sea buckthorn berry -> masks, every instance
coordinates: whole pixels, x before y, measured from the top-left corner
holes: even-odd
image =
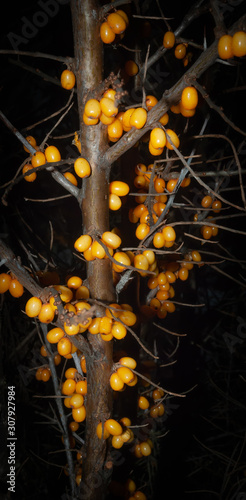
[[[146,179],[145,179],[144,175],[137,175],[134,179],[134,185],[137,189],[141,189],[145,188],[146,183]]]
[[[89,162],[84,158],[78,158],[75,160],[74,167],[75,173],[81,178],[88,177],[91,173],[91,168]]]
[[[212,202],[212,197],[209,195],[205,196],[204,196],[201,202],[201,206],[204,208],[209,208],[211,206]]]
[[[81,368],[83,372],[83,373],[87,373],[86,362],[85,356],[81,356],[80,361]]]
[[[75,391],[76,387],[76,383],[74,379],[70,378],[68,378],[63,382],[62,387],[62,394],[63,394],[67,396],[72,395]]]
[[[58,342],[57,347],[58,353],[63,356],[69,355],[71,352],[72,348],[72,344],[69,339],[63,336]]]
[[[166,48],[172,48],[174,46],[175,42],[175,36],[173,32],[171,31],[167,31],[164,35],[163,42],[163,46]]]
[[[153,156],[158,156],[162,154],[164,149],[165,148],[154,148],[151,142],[149,142],[148,146],[150,154]]]
[[[96,257],[92,256],[92,244],[88,249],[83,252],[83,253],[85,260],[90,261],[92,261],[96,259],[94,258]]]
[[[190,110],[191,110],[195,109],[198,103],[198,94],[196,88],[191,86],[187,86],[189,87],[184,88],[182,92],[181,98],[181,102],[184,108]]]
[[[158,416],[162,416],[165,412],[165,408],[163,404],[161,403],[157,406],[158,410]]]
[[[99,118],[101,113],[101,107],[99,101],[96,99],[90,99],[86,102],[84,110],[85,115],[89,118]]]
[[[34,148],[36,149],[37,145],[36,139],[32,136],[28,136],[25,138],[28,143]],[[23,145],[24,150],[29,153],[29,151],[25,145]]]
[[[61,357],[59,353],[58,353],[54,355],[54,362],[57,367],[61,362]]]
[[[24,289],[21,283],[15,278],[12,278],[8,289],[10,293],[13,297],[18,298],[22,296],[24,292]]]
[[[40,322],[48,324],[49,323],[53,321],[55,314],[55,312],[50,303],[45,303],[47,304],[42,304],[40,311],[38,315],[38,318]]]
[[[42,306],[42,301],[37,297],[31,297],[27,302],[25,306],[25,310],[26,314],[30,317],[34,317],[38,316]]]
[[[107,231],[102,234],[102,241],[109,247],[113,249],[117,249],[121,244],[121,238],[116,234],[112,232],[108,231]]]
[[[201,227],[201,231],[202,237],[206,240],[210,239],[212,236],[212,227],[210,226],[205,225]]]
[[[182,44],[178,44],[175,48],[174,54],[176,58],[180,60],[184,58],[186,54],[186,48],[185,44],[181,43]]]
[[[164,391],[161,389],[155,389],[154,391],[153,389],[152,398],[155,400],[161,399],[164,395]]]
[[[157,98],[155,96],[151,95],[147,95],[146,98],[146,104],[148,111],[154,107],[158,102]]]
[[[156,295],[156,299],[157,299],[162,302],[163,301],[167,300],[170,296],[168,291],[162,290],[158,290],[157,294]]]
[[[222,205],[222,204],[220,200],[214,200],[212,204],[212,208],[214,213],[219,213],[221,209]]]
[[[175,241],[176,237],[176,234],[174,228],[171,226],[166,226],[162,229],[162,233],[164,237],[165,241]]]
[[[166,135],[164,131],[160,128],[158,127],[156,127],[152,129],[150,135],[150,142],[154,148],[158,149],[159,148],[164,148],[164,147],[166,144]]]
[[[70,406],[73,408],[80,408],[84,403],[84,399],[83,395],[76,393],[77,394],[73,394],[70,399]]]
[[[149,265],[151,265],[155,263],[156,261],[156,259],[154,251],[152,250],[146,249],[148,250],[144,250],[142,254],[147,258]]]
[[[169,117],[168,113],[165,113],[159,120],[160,123],[164,126],[168,123],[169,119]]]
[[[153,239],[153,244],[155,248],[162,248],[164,246],[165,240],[165,239],[162,233],[160,232],[156,232]]]
[[[124,324],[128,326],[132,326],[136,323],[137,319],[137,316],[130,310],[124,310],[124,311],[120,313],[119,318]]]
[[[246,32],[242,31],[239,31],[235,33],[232,38],[232,51],[234,56],[239,57],[244,57],[246,54]]]
[[[87,394],[87,380],[79,380],[76,384],[76,390],[75,388],[76,393],[80,394],[84,395],[83,396]]]
[[[153,289],[157,288],[158,284],[158,280],[157,277],[153,277],[149,278],[149,279],[147,284],[149,289]]]
[[[85,406],[82,406],[78,408],[73,408],[72,411],[72,416],[74,420],[74,421],[79,422],[79,423],[84,421],[86,417],[86,410]]]
[[[107,439],[110,435],[110,433],[106,428],[104,424],[103,428],[103,432],[102,429],[102,422],[101,422],[97,425],[96,432],[99,439]]]
[[[69,288],[67,286],[61,285],[54,285],[54,287],[58,292],[60,294],[60,298],[63,302],[67,303],[71,301],[73,297],[73,291]]]
[[[102,100],[101,98],[100,103],[101,109],[104,114],[105,115],[109,117],[114,117],[116,116],[118,112],[118,108],[116,107],[115,102],[114,100],[107,97],[102,97]]]
[[[113,123],[115,119],[115,117],[114,116],[110,117],[109,117],[105,115],[103,114],[105,113],[101,113],[100,117],[100,121],[105,125],[109,125]]]
[[[78,373],[76,368],[74,367],[70,367],[72,368],[68,368],[65,372],[65,378],[70,378],[74,379],[76,374]]]
[[[93,318],[91,323],[88,328],[88,331],[92,334],[98,334],[99,332],[99,327],[101,318]]]
[[[67,281],[67,286],[72,289],[78,289],[82,284],[82,279],[78,276],[71,276]]]
[[[163,319],[167,316],[167,312],[166,309],[162,308],[164,307],[162,305],[159,310],[158,308],[157,314],[158,318]],[[151,412],[150,413],[151,415]]]
[[[126,384],[127,384],[131,383],[134,379],[134,373],[128,367],[122,366],[117,369],[117,373],[121,380]]]
[[[151,450],[152,451],[150,446],[148,442],[147,441],[145,442],[140,443],[140,450],[143,456],[149,456],[151,454]],[[136,498],[136,495],[133,496]]]
[[[123,446],[124,442],[121,437],[121,435],[117,436],[115,434],[112,438],[111,445],[112,443],[112,445],[115,449],[119,449]]]
[[[109,318],[108,316],[104,316],[100,318],[99,331],[99,333],[108,334],[111,332],[112,324],[112,318]]]
[[[88,235],[86,234],[81,236],[75,241],[74,246],[74,247],[77,251],[82,252],[86,251],[90,247],[92,243],[92,239],[90,235]]]
[[[72,432],[76,432],[79,428],[79,423],[74,421],[71,421],[69,424],[69,428]]]
[[[131,442],[132,438],[134,438],[134,435],[131,429],[126,429],[120,436],[121,438],[124,443],[127,442]]]
[[[124,112],[122,120],[123,128],[125,131],[129,131],[131,129],[130,120],[130,119],[132,115],[135,110],[134,108],[129,108]]]
[[[38,167],[45,164],[46,163],[46,159],[44,153],[43,153],[39,151],[38,152],[33,155],[32,155],[31,159],[31,163],[33,167],[33,168]]]
[[[141,458],[143,456],[140,448],[140,444],[136,444],[136,445],[134,449],[134,454],[137,458]],[[134,499],[135,500],[135,497],[133,497]]]
[[[120,420],[120,422],[122,425],[126,427],[131,426],[131,420],[127,417],[122,417]]]
[[[218,47],[218,53],[220,58],[225,60],[226,59],[232,58],[234,54],[233,55],[232,44],[232,36],[230,35],[224,35],[219,39],[217,49]]]
[[[113,390],[117,391],[121,391],[124,387],[124,383],[117,373],[116,372],[112,374],[110,378],[110,385]]]
[[[10,283],[11,283],[11,276],[9,274],[5,273],[1,273],[0,276],[0,293],[6,293],[4,292],[8,291]]]
[[[176,308],[174,303],[170,301],[167,301],[163,303],[163,308],[166,309],[167,312],[171,313],[175,312]]]
[[[177,148],[179,147],[180,143],[180,141],[177,135],[173,130],[169,129],[167,129],[166,132],[166,139],[167,137],[166,143],[166,147],[170,150],[174,150],[173,145]]]
[[[130,126],[133,126],[137,128],[137,129],[141,129],[145,125],[147,118],[147,111],[143,108],[139,107],[141,108],[136,108],[131,115],[130,120]]]
[[[56,343],[63,338],[65,333],[61,328],[57,327],[52,329],[48,332],[46,337],[49,343]]]
[[[64,175],[65,178],[72,184],[76,186],[78,185],[78,182],[75,176],[70,172],[65,172]]]
[[[118,139],[122,136],[123,132],[123,126],[120,120],[116,118],[115,118],[113,122],[110,124],[109,124],[107,129],[108,135],[110,139]]]
[[[48,146],[45,150],[45,157],[47,162],[57,162],[61,160],[61,155],[57,147],[53,146]]]
[[[46,346],[44,345],[42,345],[40,349],[40,353],[43,357],[47,357],[48,356],[48,352]]]
[[[147,500],[147,499],[146,495],[142,492],[140,491],[136,491],[134,494],[134,500]]]
[[[122,272],[126,270],[126,267],[123,267],[126,266],[132,265],[129,257],[125,252],[116,252],[113,257],[119,264],[113,262],[113,266],[112,264],[113,269],[117,272]],[[124,265],[122,266],[123,265],[119,265],[122,264]]]
[[[180,103],[178,103],[173,105],[170,107],[170,110],[175,114],[180,114]]]
[[[92,244],[91,249],[92,256],[96,258],[102,259],[104,258],[106,254],[105,251],[103,247],[99,242],[95,240]]]
[[[112,340],[113,339],[113,335],[111,331],[109,334],[105,334],[101,333],[100,335],[103,341],[107,341],[108,342]]]
[[[77,325],[73,324],[67,324],[65,321],[64,324],[64,330],[67,335],[75,335],[79,333],[80,328],[78,324]]]
[[[131,369],[135,369],[137,365],[136,360],[133,358],[127,356],[123,356],[125,357],[120,358],[119,363],[122,365],[127,367]]]
[[[126,12],[120,9],[121,10],[117,10],[117,14],[121,16],[121,18],[122,16],[125,22],[127,27],[129,24],[129,20],[127,15]]]
[[[111,183],[110,181],[109,190],[111,194],[114,194],[120,196],[124,196],[128,194],[130,189],[128,184],[124,182],[120,181],[112,181]]]
[[[199,262],[203,259],[202,258],[199,252],[195,250],[191,252],[191,256],[193,261],[195,262]]]
[[[127,330],[125,326],[121,323],[115,320],[112,326],[111,332],[114,338],[115,338],[119,340],[123,339],[126,335],[127,334]]]
[[[62,72],[60,80],[61,81],[61,85],[64,89],[71,90],[75,85],[75,77],[74,73],[70,70],[67,70],[67,69]]]
[[[174,273],[174,272],[168,270],[165,272],[166,278],[167,276],[167,281],[170,283],[174,283],[176,281],[176,277]]]
[[[89,298],[90,294],[88,287],[87,287],[84,285],[83,285],[76,289],[75,296],[76,300],[87,299]]]
[[[42,372],[44,368],[43,367],[39,367],[41,368],[38,368],[35,374],[35,376],[36,380],[41,381],[42,379]]]
[[[124,32],[126,28],[126,24],[125,20],[121,15],[116,12],[109,14],[107,18],[107,22],[112,30],[115,34],[120,34]]]
[[[185,177],[181,183],[181,187],[187,187],[189,186],[191,182],[191,178],[190,177],[186,177],[186,179]]]
[[[165,182],[163,178],[157,177],[154,181],[154,188],[157,193],[163,193],[165,188]]]
[[[150,308],[154,311],[157,311],[161,306],[161,304],[159,300],[160,299],[158,299],[155,297],[154,296],[151,300],[149,306],[150,304]]]
[[[98,118],[92,118],[88,117],[84,112],[83,114],[83,121],[85,125],[90,126],[98,124],[99,120]]]
[[[179,268],[178,274],[178,278],[182,281],[184,281],[188,279],[189,273],[188,269],[184,267],[180,269]]]
[[[131,60],[127,60],[129,61],[126,61],[125,66],[124,66],[126,74],[129,76],[134,76],[138,74],[139,68],[135,61]]]
[[[115,194],[110,193],[109,196],[109,209],[113,211],[115,211],[119,210],[122,204],[122,202],[119,196]]]
[[[179,179],[169,179],[166,185],[166,188],[168,192],[172,192],[175,188],[177,184],[178,180]]]
[[[28,182],[34,182],[36,179],[37,178],[37,174],[34,172],[28,175],[25,175],[28,171],[33,170],[33,166],[26,164],[22,169],[22,173],[24,176],[24,180]]]
[[[148,260],[144,255],[140,254],[139,254],[134,257],[134,259],[133,264],[135,268],[143,270],[148,270],[149,266],[149,264]]]
[[[138,400],[138,406],[140,409],[144,409],[144,410],[148,408],[149,406],[149,402],[147,398],[143,396],[140,396]]]
[[[188,118],[194,116],[196,111],[195,107],[194,109],[188,109],[183,106],[182,102],[180,102],[180,111],[181,115]]]
[[[104,43],[108,44],[112,43],[115,39],[115,34],[107,22],[103,22],[100,27],[100,35],[101,39]]]
[[[41,380],[45,382],[46,382],[50,379],[51,375],[50,371],[48,370],[50,369],[44,368],[41,373]]]
[[[118,435],[122,434],[123,430],[122,427],[116,420],[112,419],[107,419],[109,420],[106,420],[104,425],[107,431],[112,435],[118,436]]]
[[[136,229],[135,234],[137,238],[137,239],[141,240],[145,238],[148,234],[150,230],[150,226],[148,224],[144,223],[140,223]]]

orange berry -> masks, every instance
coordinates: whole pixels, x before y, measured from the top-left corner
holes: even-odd
[[[80,394],[84,395],[83,396],[87,394],[87,380],[81,380],[76,383],[76,393]]]
[[[222,204],[220,200],[214,200],[212,204],[212,208],[214,213],[219,213],[221,209],[222,205]]]
[[[189,273],[188,269],[184,267],[180,269],[179,268],[178,274],[178,278],[182,280],[180,281],[184,281],[188,279]]]
[[[246,54],[246,32],[244,31],[239,31],[235,33],[232,38],[232,51],[234,56],[239,57],[244,57]]]
[[[128,76],[134,76],[138,73],[139,69],[139,68],[135,61],[131,60],[128,60],[125,64],[125,70]]]
[[[166,301],[163,303],[163,307],[167,312],[171,313],[175,312],[176,308],[174,303],[170,301]]]
[[[32,136],[28,136],[25,138],[28,143],[34,148],[37,149],[36,147],[37,145],[36,139]],[[29,153],[29,151],[25,145],[23,145],[24,150]]]
[[[102,97],[100,101],[100,104],[102,112],[105,115],[109,117],[114,117],[116,116],[118,112],[118,108],[116,107],[115,102],[114,100],[107,97]]]
[[[148,408],[149,406],[149,402],[147,398],[143,396],[140,396],[138,400],[138,406],[140,409],[144,409],[144,410]]]
[[[116,117],[112,123],[108,125],[107,130],[110,140],[114,139],[118,139],[122,136],[123,132],[123,127],[121,121],[118,119]]]
[[[126,28],[126,23],[123,17],[116,12],[109,14],[107,18],[107,22],[110,27],[115,34],[120,34],[124,32]]]
[[[50,370],[45,368],[44,368],[41,373],[41,380],[45,382],[46,382],[50,379],[51,375]]]
[[[131,115],[130,120],[130,126],[133,126],[137,128],[137,129],[141,129],[145,125],[147,118],[147,111],[143,108],[139,107],[141,108],[136,108]]]
[[[87,117],[96,119],[100,117],[101,111],[101,107],[99,101],[96,99],[89,99],[86,103],[85,105],[84,112]]]
[[[194,109],[188,109],[183,106],[182,102],[180,102],[180,112],[182,115],[183,116],[188,118],[189,117],[195,116],[194,115],[196,111],[194,107]]]
[[[198,94],[196,88],[191,86],[187,86],[189,87],[184,88],[182,92],[181,98],[181,102],[184,108],[188,110],[192,110],[195,109],[198,103]]]
[[[98,118],[92,118],[88,117],[84,112],[83,115],[83,120],[84,124],[88,126],[92,126],[98,124],[99,120]],[[82,148],[78,148],[80,152],[80,150]]]
[[[171,31],[167,31],[164,35],[163,42],[163,46],[166,48],[172,48],[174,46],[175,42],[175,36],[173,32]]]
[[[28,317],[34,317],[38,316],[42,306],[42,301],[37,297],[31,297],[27,302],[25,306],[25,311]]]
[[[111,181],[109,185],[109,190],[111,194],[114,194],[118,196],[124,196],[128,194],[130,189],[128,184],[124,182],[120,181]]]
[[[77,394],[73,394],[70,399],[70,406],[73,408],[80,408],[84,403],[84,398],[82,394],[76,393]]]
[[[76,300],[87,299],[89,298],[90,294],[89,289],[85,286],[83,285],[76,289],[75,296]]]
[[[164,391],[161,389],[155,389],[154,391],[153,389],[152,398],[155,400],[161,399],[164,395]]]
[[[120,197],[116,194],[109,193],[109,209],[113,211],[119,210],[122,204]]]
[[[104,425],[107,431],[112,435],[119,436],[123,431],[122,427],[116,420],[112,419],[107,419],[109,420],[106,420]]]
[[[10,293],[13,297],[18,298],[22,296],[24,292],[24,289],[21,283],[15,278],[14,278],[10,280],[9,287],[8,289]]]
[[[212,197],[209,195],[205,196],[204,196],[201,202],[201,206],[204,208],[209,208],[211,206],[212,202]]]
[[[107,22],[103,22],[100,27],[100,35],[101,39],[104,43],[109,44],[113,42],[115,38],[115,34]]]
[[[74,421],[71,421],[69,424],[69,428],[72,432],[76,432],[79,428],[79,423]]]
[[[97,425],[96,432],[99,439],[106,439],[110,436],[110,432],[106,429],[105,424],[103,427],[103,432],[102,429],[102,422],[101,422]]]
[[[156,97],[152,95],[147,95],[146,98],[146,104],[148,111],[158,103],[158,101]]]
[[[140,223],[137,228],[135,233],[136,237],[140,240],[144,239],[148,234],[150,230],[150,226],[148,224],[144,223]]]
[[[59,151],[57,147],[53,146],[48,146],[45,150],[45,157],[47,162],[57,162],[61,160],[61,156]]]
[[[156,127],[152,129],[150,135],[150,142],[153,148],[157,148],[156,149],[160,148],[164,148],[164,147],[166,144],[166,135],[164,131],[160,128],[158,127]]]
[[[34,172],[30,173],[32,174],[26,175],[24,176],[24,180],[28,182],[34,182],[36,180],[37,174]],[[28,171],[33,170],[33,166],[26,164],[22,169],[22,173],[23,175],[27,173]]]
[[[65,172],[64,175],[65,178],[72,184],[76,186],[78,185],[78,183],[76,177],[70,172]]]
[[[75,392],[76,384],[75,380],[71,378],[68,378],[63,382],[62,387],[62,394],[67,395],[65,396],[69,396],[71,395]]]
[[[78,158],[75,160],[74,167],[75,173],[81,178],[88,177],[91,173],[91,168],[89,162],[84,158]]]
[[[74,246],[75,249],[80,252],[85,252],[90,247],[92,243],[92,239],[90,235],[86,234],[81,236],[75,241]]]
[[[218,44],[218,53],[220,58],[223,59],[223,60],[232,58],[234,54],[233,55],[232,42],[232,36],[230,35],[224,35],[219,39]]]
[[[104,249],[102,245],[97,241],[93,241],[93,242],[91,246],[91,251],[92,257],[102,259],[104,258],[106,254]]]
[[[127,330],[125,326],[121,323],[115,320],[112,326],[111,332],[114,338],[118,339],[118,340],[122,339],[126,336],[127,332]]]
[[[72,348],[72,344],[69,339],[63,336],[58,342],[57,347],[58,353],[63,356],[69,355],[71,352]]]
[[[169,179],[167,183],[166,188],[168,192],[172,192],[175,188],[178,181],[178,179]]]
[[[153,244],[155,248],[162,248],[164,246],[165,240],[165,239],[162,233],[160,232],[156,232],[153,239]]]
[[[120,378],[123,382],[127,384],[131,383],[134,379],[134,375],[132,371],[127,367],[123,366],[125,367],[120,367],[117,369],[117,373]]]
[[[48,332],[46,337],[49,342],[52,343],[56,343],[64,337],[64,332],[61,328],[57,327],[52,329]]]
[[[33,167],[33,168],[38,167],[45,164],[46,163],[46,159],[44,153],[43,153],[39,151],[33,155],[31,159],[31,163]]]
[[[151,453],[151,448],[148,442],[144,442],[140,443],[140,450],[143,456],[149,456]],[[134,496],[136,499],[136,494]]]
[[[164,237],[165,241],[175,241],[176,237],[176,235],[175,231],[172,226],[166,226],[162,229],[162,233]]]
[[[166,142],[166,146],[169,150],[173,150],[173,145],[177,148],[179,147],[180,143],[180,141],[177,135],[173,130],[169,129],[166,130],[166,135],[167,139]],[[172,141],[172,145],[171,143]]]
[[[117,373],[116,372],[112,374],[110,378],[110,385],[113,390],[117,391],[121,391],[124,387],[124,383]]]
[[[184,58],[186,54],[186,46],[182,43],[180,44],[178,44],[175,48],[174,54],[176,58],[180,60]]]
[[[118,264],[113,263],[112,268],[117,272],[122,272],[126,270],[126,267],[119,265],[122,264],[126,266],[132,265],[129,257],[125,252],[116,252],[113,257],[119,264]]]
[[[201,227],[201,233],[203,238],[207,240],[211,238],[212,236],[212,228],[211,226],[207,226],[205,225]]]
[[[120,364],[129,368],[134,369],[136,368],[137,364],[135,359],[127,356],[123,356],[125,357],[120,358],[119,362]]]
[[[124,311],[120,313],[119,318],[124,324],[128,326],[132,326],[136,323],[137,319],[137,316],[132,311],[128,310],[124,310]]]
[[[11,281],[11,276],[9,274],[5,273],[1,273],[0,276],[0,293],[6,293],[4,292],[8,291]]]
[[[82,406],[78,408],[73,408],[72,411],[72,416],[75,422],[79,422],[79,423],[85,420],[86,416],[86,410],[85,406]]]
[[[61,85],[64,89],[71,90],[75,85],[75,77],[74,73],[70,70],[64,70],[61,75]]]

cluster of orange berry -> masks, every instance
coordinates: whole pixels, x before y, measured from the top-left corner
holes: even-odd
[[[174,50],[174,55],[176,59],[184,61],[183,62],[184,66],[187,66],[189,62],[191,55],[190,53],[187,53],[187,49],[188,45],[187,43],[177,43]],[[172,31],[168,31],[164,34],[163,41],[163,46],[167,49],[171,49],[174,47],[176,39],[175,40],[175,35]]]
[[[39,381],[47,382],[50,379],[51,375],[51,371],[49,366],[47,365],[43,365],[38,368],[35,375],[36,379]],[[61,358],[60,354],[56,352],[57,353],[52,353],[54,363],[57,367],[61,362]],[[47,357],[50,353],[49,354],[45,345],[42,345],[40,349],[40,353],[43,357]]]
[[[224,60],[232,58],[235,56],[238,57],[244,57],[246,54],[246,32],[242,31],[237,31],[233,36],[226,34],[220,37],[218,44],[218,53],[221,59],[225,59]]]
[[[0,276],[0,293],[4,293],[8,291],[13,297],[18,298],[22,296],[24,292],[24,290],[23,286],[12,273],[9,274],[5,273],[1,273]]]
[[[128,479],[126,485],[126,491],[132,495],[127,499],[130,500],[147,500],[147,498],[145,494],[141,491],[136,489],[136,483],[132,479]]]
[[[209,195],[205,195],[207,196],[204,196],[201,202],[201,206],[206,209],[210,210],[211,208],[214,213],[219,213],[222,207],[222,205],[221,201],[216,199],[214,201],[213,198]],[[212,236],[217,236],[218,232],[218,228],[216,225],[210,224],[212,225],[206,225],[206,224],[201,227],[201,232],[202,236],[205,240],[209,240]],[[194,221],[198,221],[198,214],[194,214]],[[206,220],[209,222],[210,218],[212,223],[213,218],[212,216],[208,216]]]
[[[116,35],[121,39],[126,29],[129,24],[129,20],[127,14],[122,10],[116,10],[115,12],[111,13],[107,16],[106,21],[103,22],[100,27],[100,35],[101,39],[105,44],[109,44],[115,41]]]
[[[176,114],[182,114],[183,116],[188,118],[194,116],[198,102],[198,94],[196,88],[192,86],[188,86],[184,88],[182,92],[181,99],[177,104],[171,106],[171,111]]]
[[[106,420],[103,425],[101,421],[97,426],[96,432],[99,439],[107,439],[111,437],[111,444],[113,447],[118,449],[122,447],[124,443],[130,442],[134,439],[134,435],[131,429],[127,428],[131,425],[131,420],[127,417],[122,417],[119,422],[111,418]]]
[[[72,409],[72,416],[73,420],[69,425],[70,429],[75,432],[79,429],[79,424],[85,420],[86,416],[86,409],[84,403],[84,399],[87,393],[87,380],[82,378],[78,373],[76,368],[72,367],[65,370],[65,376],[66,380],[62,383],[62,394],[66,396],[64,400],[64,404],[68,409]]]
[[[119,362],[120,366],[111,374],[110,381],[110,385],[113,390],[118,391],[123,391],[125,384],[132,387],[136,385],[138,381],[137,376],[132,372],[136,367],[137,364],[134,358],[126,356],[120,359]]]
[[[37,150],[37,152],[31,156],[31,166],[28,162],[23,168],[22,171],[23,175],[29,171],[46,164],[46,162],[57,162],[61,160],[61,156],[60,152],[57,147],[53,146],[49,146],[45,149],[44,154],[42,151],[38,151],[38,148],[36,140],[33,136],[27,136],[26,139],[33,148]],[[24,179],[28,182],[32,182],[36,180],[37,176],[36,172],[32,172],[31,174],[25,175]],[[25,151],[29,152],[25,145],[23,146]]]

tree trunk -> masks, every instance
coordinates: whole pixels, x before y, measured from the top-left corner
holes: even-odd
[[[99,6],[96,0],[72,0],[71,2],[76,66],[77,92],[82,150],[81,156],[86,158],[89,162],[91,167],[91,176],[83,181],[81,206],[83,223],[82,233],[96,236],[100,236],[104,231],[109,229],[108,187],[109,173],[109,165],[100,164],[100,156],[108,146],[107,139],[106,127],[101,124],[94,126],[84,126],[83,121],[83,112],[88,92],[90,92],[90,97],[98,97],[92,93],[103,80],[103,50],[99,32],[100,27],[99,16]],[[83,457],[82,485],[79,498],[90,500],[100,500],[104,498],[105,487],[112,470],[111,461],[107,459],[108,453],[107,443],[103,440],[99,440],[96,434],[96,428],[98,423],[109,418],[112,410],[112,393],[109,382],[112,365],[112,355],[113,347],[112,342],[104,342],[99,335],[92,335],[88,333],[91,355],[86,357],[88,391],[86,405],[86,433]],[[90,292],[90,297],[105,303],[109,303],[115,300],[115,296],[112,277],[111,263],[109,259],[97,259],[87,263],[87,282]],[[105,314],[102,307],[101,315]]]

